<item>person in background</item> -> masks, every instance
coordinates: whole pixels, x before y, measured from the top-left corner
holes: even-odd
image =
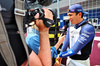
[[[97,45],[98,49],[100,49],[100,41]],[[100,66],[100,65],[93,65],[96,66]]]
[[[92,24],[90,20],[89,19],[88,23]]]
[[[97,46],[98,46],[99,50],[100,48],[100,41]]]
[[[33,26],[27,28],[27,33],[26,42],[29,47],[38,55],[40,46],[39,34],[39,30],[38,27],[33,23],[35,22],[32,22],[29,24]],[[52,57],[57,58],[58,52],[57,54],[57,50],[59,47],[63,42],[65,38],[65,34],[64,36],[61,35],[63,34],[61,34],[57,43],[55,46],[51,47],[51,51]]]
[[[95,31],[94,27],[90,24],[89,24],[87,20],[83,19],[83,15],[85,14],[89,14],[86,12],[84,12],[82,6],[79,4],[73,4],[75,5],[71,5],[68,10],[68,19],[70,20],[71,24],[73,24],[76,26],[72,27],[74,26],[69,26],[68,32],[65,38],[65,40],[63,44],[62,49],[60,53],[58,59],[57,57],[57,62],[53,65],[56,66],[60,66],[62,58],[64,57],[68,57],[66,65],[69,66],[90,66],[89,55],[91,54],[93,39],[94,41]],[[68,48],[69,46],[69,50]]]

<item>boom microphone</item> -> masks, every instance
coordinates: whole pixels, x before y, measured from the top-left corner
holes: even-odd
[[[52,0],[38,0],[39,4],[43,6],[48,6],[54,1]]]
[[[33,3],[37,0],[25,0],[32,3]]]

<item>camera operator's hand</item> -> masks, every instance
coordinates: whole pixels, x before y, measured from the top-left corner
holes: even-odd
[[[51,11],[45,8],[43,8],[45,14],[45,18],[47,18],[53,20],[53,15]]]
[[[49,30],[49,28],[47,28],[44,24],[42,19],[37,19],[36,22],[37,27],[38,27],[40,32],[43,31],[44,31],[44,32]],[[51,11],[45,8],[43,8],[45,16],[43,17],[53,20],[53,15]],[[39,18],[39,14],[38,12],[35,16],[35,20],[37,18]]]

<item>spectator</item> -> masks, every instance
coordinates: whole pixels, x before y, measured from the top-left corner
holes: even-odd
[[[91,21],[88,21],[89,24],[92,24]]]
[[[100,43],[97,44],[99,45],[97,45],[100,50]]]
[[[39,49],[40,43],[39,45],[40,42],[39,37],[39,33],[38,28],[35,24],[34,26],[34,22],[30,24],[33,24],[33,26],[27,28],[27,33],[26,42],[31,49],[38,55]],[[51,51],[52,57],[56,58],[57,56],[57,50],[62,43],[63,43],[65,36],[64,34],[64,36],[60,35],[59,39],[56,45],[50,49],[52,50]]]

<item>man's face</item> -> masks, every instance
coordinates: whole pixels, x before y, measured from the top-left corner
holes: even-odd
[[[76,13],[68,13],[68,18],[72,24],[78,24],[78,22],[79,18],[80,18],[78,14],[76,16]]]

